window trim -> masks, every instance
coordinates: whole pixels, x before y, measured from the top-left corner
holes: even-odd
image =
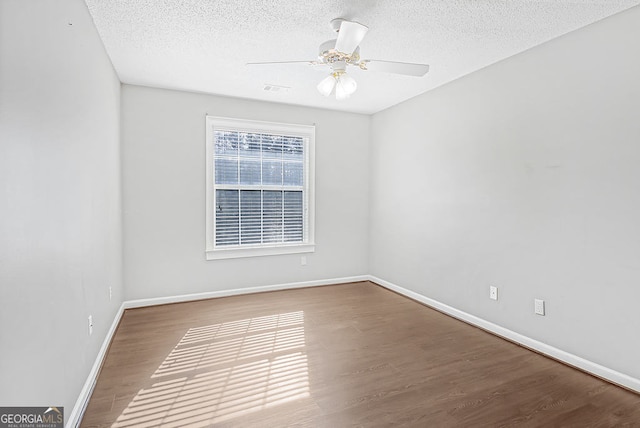
[[[205,251],[207,260],[211,260],[289,254],[315,252],[315,126],[229,118],[206,115],[206,122],[206,247]],[[306,239],[300,243],[275,243],[271,245],[246,246],[229,248],[220,248],[215,246],[215,163],[214,158],[215,154],[214,131],[219,129],[243,132],[277,134],[302,137],[308,140],[305,147],[305,163],[307,167],[304,173],[304,198],[303,203],[306,216]]]

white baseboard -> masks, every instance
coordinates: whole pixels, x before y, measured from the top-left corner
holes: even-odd
[[[629,376],[549,345],[500,326],[437,301],[374,276],[368,276],[369,281],[417,301],[453,317],[461,320],[540,353],[618,385],[640,393],[640,379]]]
[[[78,427],[85,411],[96,382],[99,372],[108,349],[124,311],[124,304],[122,304],[117,312],[104,340],[100,349],[90,372],[70,415],[68,416],[66,428],[74,428]]]
[[[191,301],[232,296],[290,289],[312,287],[353,282],[366,281],[370,280],[368,275],[357,276],[320,280],[270,285],[218,291],[155,298],[131,300],[123,302],[125,309]]]
[[[272,291],[320,286],[353,282],[367,281],[371,278],[367,275],[311,281],[280,284],[210,292],[154,298],[124,301],[120,307],[104,340],[96,359],[66,424],[66,428],[75,428],[79,426],[94,388],[101,367],[107,351],[125,309],[190,301]]]

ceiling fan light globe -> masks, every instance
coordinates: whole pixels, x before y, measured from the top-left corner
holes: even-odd
[[[338,80],[335,90],[336,99],[339,100],[343,100],[348,98],[352,94],[351,93],[347,91],[344,85],[341,80]]]
[[[328,96],[333,92],[334,88],[336,85],[336,80],[334,76],[333,75],[329,75],[320,82],[317,86],[318,91],[324,96]]]
[[[349,75],[345,73],[340,76],[339,81],[342,85],[344,89],[347,93],[349,95],[353,94],[356,91],[357,87],[357,82]]]

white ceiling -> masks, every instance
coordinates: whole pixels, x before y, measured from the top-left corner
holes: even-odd
[[[221,0],[85,0],[96,26],[121,81],[125,83],[207,93],[364,113],[374,113],[515,54],[638,4],[640,0],[430,0],[317,0],[304,2],[289,0],[241,1]],[[329,73],[329,69],[301,64],[288,65],[246,66],[247,62],[302,60],[316,59],[320,42],[336,37],[328,23],[338,16],[368,25],[369,31],[360,46],[362,58],[430,64],[431,70],[425,77],[410,77],[363,71],[351,66],[348,70],[358,83],[358,91],[345,102],[323,97],[316,90],[317,83]],[[265,83],[290,87],[288,91],[271,92],[263,90]]]

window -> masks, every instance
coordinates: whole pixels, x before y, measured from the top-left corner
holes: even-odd
[[[314,251],[313,169],[315,127],[309,126],[250,121],[207,116],[207,172],[206,249],[207,260],[215,259],[308,252]]]

